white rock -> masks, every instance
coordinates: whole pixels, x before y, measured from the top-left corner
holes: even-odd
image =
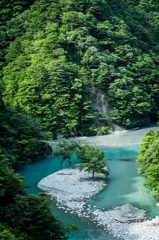
[[[102,225],[105,229],[109,231],[115,236],[121,239],[132,240],[159,240],[159,216],[153,219],[141,222],[134,222],[128,223],[129,220],[133,221],[133,219],[144,220],[146,212],[144,210],[136,208],[131,205],[127,203],[123,204],[121,207],[117,207],[112,210],[103,211],[104,207],[101,212],[101,210],[97,209],[93,211],[90,211],[91,205],[85,206],[84,198],[88,198],[99,192],[101,188],[105,187],[102,181],[97,184],[91,181],[91,175],[83,171],[79,173],[78,169],[63,169],[41,180],[38,184],[38,188],[48,192],[52,199],[56,199],[59,204],[64,205],[57,207],[64,209],[69,207],[69,210],[74,210],[70,213],[76,214],[80,217],[84,214],[89,218],[91,216],[91,219],[98,225]],[[90,177],[90,181],[84,181],[84,179]],[[63,173],[73,173],[70,175],[63,175]],[[101,183],[101,187],[97,186]],[[89,216],[89,213],[93,214]],[[92,206],[95,208],[97,206]],[[64,211],[67,213],[67,210]],[[159,206],[159,202],[157,205]],[[88,212],[85,211],[88,210]],[[92,216],[93,215],[93,220]]]

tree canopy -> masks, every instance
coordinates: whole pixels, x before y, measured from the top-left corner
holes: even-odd
[[[70,167],[71,169],[71,164],[72,162],[71,157],[76,150],[79,146],[79,144],[74,140],[73,139],[69,141],[66,139],[59,139],[57,145],[56,143],[56,147],[53,151],[53,156],[55,157],[59,155],[61,155],[63,160],[61,161],[61,165],[62,164],[64,160],[68,159],[69,165],[70,163]]]
[[[28,194],[25,190],[26,186],[23,180],[23,177],[13,171],[13,167],[39,160],[45,157],[50,152],[50,148],[44,143],[41,143],[35,139],[46,140],[46,134],[42,130],[39,122],[29,116],[17,112],[9,106],[5,106],[0,95],[0,122],[1,120],[0,129],[0,239],[13,240],[42,240],[46,239],[51,240],[67,239],[67,233],[73,230],[77,229],[77,227],[73,225],[65,225],[58,219],[54,216],[50,207],[50,203],[43,198]]]
[[[144,184],[149,190],[149,191],[153,191],[153,194],[155,197],[159,195],[159,129],[156,133],[151,129],[145,136],[142,140],[142,142],[139,149],[139,154],[137,160],[140,166],[139,165],[138,171],[148,178]]]
[[[107,132],[108,120],[104,110],[99,110],[100,106],[97,106],[97,93],[102,93],[108,105],[109,121],[114,122],[127,128],[144,125],[152,121],[157,121],[159,106],[158,70],[159,62],[159,39],[158,35],[159,23],[159,6],[156,0],[142,0],[138,1],[124,0],[119,1],[113,0],[102,0],[94,1],[74,0],[66,1],[44,0],[21,2],[8,0],[3,2],[2,17],[3,23],[0,27],[1,47],[1,52],[0,56],[2,61],[1,70],[4,88],[3,97],[5,103],[10,103],[24,113],[38,118],[44,131],[55,139],[59,133],[66,137],[76,135],[95,135]],[[100,119],[100,113],[105,114],[104,119]],[[101,99],[100,105],[104,104]]]
[[[84,168],[84,171],[87,171],[88,173],[92,172],[92,178],[94,179],[95,172],[96,173],[103,173],[106,177],[109,175],[108,171],[106,167],[107,160],[105,159],[104,158],[104,152],[102,151],[97,147],[92,146],[85,144],[87,145],[81,145],[80,143],[80,148],[75,151],[75,153],[77,156],[77,158],[82,160],[82,164],[81,162],[78,166],[78,168],[81,172]]]

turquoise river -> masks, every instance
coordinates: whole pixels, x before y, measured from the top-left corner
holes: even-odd
[[[89,203],[94,209],[100,209],[103,211],[113,207],[122,205],[124,202],[128,202],[137,207],[144,209],[148,211],[147,217],[154,217],[159,214],[159,210],[156,206],[157,199],[153,198],[152,194],[147,194],[147,192],[143,185],[145,178],[141,175],[137,173],[138,164],[135,160],[137,156],[139,146],[141,139],[149,129],[150,127],[146,127],[135,131],[125,132],[127,133],[110,134],[105,136],[93,137],[84,137],[76,138],[74,139],[83,143],[88,143],[99,147],[103,150],[108,161],[107,165],[109,170],[110,175],[107,180],[107,187],[102,191],[91,199]],[[97,239],[102,240],[113,240],[117,239],[101,228],[97,224],[93,219],[82,219],[75,215],[71,215],[69,211],[56,207],[56,201],[52,201],[51,207],[55,215],[60,217],[63,222],[77,224],[81,230],[73,232],[69,235],[69,239],[74,240],[93,240]],[[61,157],[53,158],[51,157],[19,168],[18,171],[25,179],[25,183],[30,187],[26,190],[30,193],[37,194],[40,192],[37,188],[37,183],[43,178],[52,173],[68,166],[67,161],[60,165]],[[73,162],[74,164],[78,163],[77,159],[73,155]],[[159,127],[155,125],[150,126],[156,131]]]

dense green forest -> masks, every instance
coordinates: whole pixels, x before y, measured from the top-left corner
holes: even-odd
[[[159,68],[159,38],[158,34],[159,24],[159,6],[158,1],[148,0],[77,0],[39,0],[34,2],[30,1],[11,1],[3,1],[4,8],[0,19],[5,23],[1,25],[1,74],[4,86],[3,97],[5,104],[10,104],[25,114],[38,118],[44,131],[55,139],[59,133],[66,137],[73,135],[95,135],[101,133],[101,127],[105,127],[103,133],[107,132],[108,121],[107,116],[95,108],[96,98],[97,93],[104,94],[105,98],[109,105],[109,117],[111,121],[127,128],[144,125],[152,121],[157,121],[159,104],[159,90],[158,86]]]
[[[9,106],[5,106],[1,97],[0,100],[0,175],[0,239],[4,240],[24,240],[63,239],[67,239],[66,233],[76,228],[72,225],[64,226],[61,221],[54,217],[48,202],[44,198],[25,193],[26,184],[25,185],[22,177],[13,170],[13,167],[39,160],[45,157],[51,152],[49,147],[45,144],[35,140],[38,139],[42,140],[47,138],[42,130],[39,121],[31,119],[31,117],[18,112]]]
[[[38,141],[36,139],[42,140],[46,140],[46,134],[42,130],[39,121],[31,119],[31,117],[17,112],[9,107],[0,108],[0,150],[5,154],[9,161],[12,166],[18,166],[22,164],[26,164],[47,157],[51,152],[51,148],[45,144]]]
[[[57,138],[60,134],[65,137],[77,135],[88,135],[106,134],[111,123],[115,123],[127,128],[142,126],[158,119],[159,103],[159,88],[158,84],[159,72],[159,4],[157,0],[37,0],[0,0],[0,7],[0,239],[36,240],[45,239],[67,239],[66,234],[73,226],[65,226],[53,216],[48,203],[42,198],[27,194],[24,189],[26,187],[21,176],[15,173],[13,169],[17,166],[39,160],[49,154],[50,150],[48,146],[37,141],[49,138]],[[158,195],[157,155],[158,133],[154,134],[151,130],[146,136],[141,146],[138,161],[140,165],[139,171],[143,172],[148,178],[146,185],[150,189],[155,188],[155,195]],[[106,101],[108,105],[108,114],[98,110]],[[151,164],[152,160],[150,156],[153,151],[155,164]],[[104,101],[97,99],[99,95],[104,96]]]
[[[140,166],[139,165],[138,171],[148,178],[144,184],[148,189],[150,193],[152,190],[153,192],[154,197],[155,197],[159,196],[159,129],[156,133],[151,129],[145,136],[142,140],[142,142],[139,149],[139,154],[137,160]]]

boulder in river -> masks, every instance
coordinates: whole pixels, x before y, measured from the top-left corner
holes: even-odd
[[[159,202],[155,205],[158,207],[159,207]]]

